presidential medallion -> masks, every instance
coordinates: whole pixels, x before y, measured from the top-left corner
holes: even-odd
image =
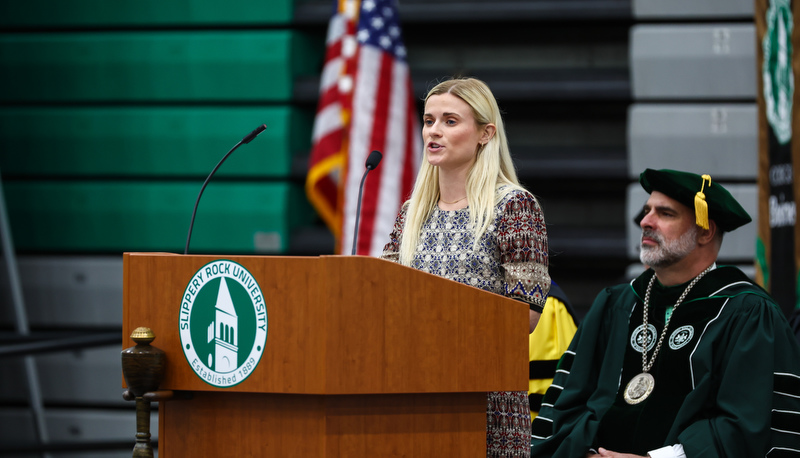
[[[655,273],[651,278],[646,289],[643,305],[643,324],[637,328],[632,337],[631,344],[636,348],[639,341],[642,355],[642,372],[631,379],[624,391],[624,400],[631,405],[637,404],[643,401],[652,393],[654,386],[654,377],[648,373],[655,362],[665,337],[670,321],[678,307],[686,297],[694,285],[706,274],[715,267],[713,263],[693,279],[686,288],[678,299],[664,325],[657,342],[651,359],[648,361],[647,353],[652,341],[649,334],[648,315],[651,291],[656,278]],[[682,336],[681,344],[686,344],[692,337],[688,335]],[[707,178],[710,182],[710,177],[703,176],[704,183]],[[652,329],[653,337],[655,336],[655,329]]]
[[[627,385],[624,392],[624,398],[627,403],[631,405],[637,404],[645,400],[652,392],[654,388],[654,377],[646,371],[635,376]]]

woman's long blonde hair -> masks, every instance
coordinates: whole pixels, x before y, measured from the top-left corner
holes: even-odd
[[[480,239],[492,222],[496,203],[507,193],[516,189],[521,189],[511,157],[500,111],[492,92],[484,82],[473,78],[459,78],[441,82],[429,91],[425,99],[426,104],[431,96],[449,93],[461,99],[471,107],[478,129],[490,123],[495,125],[496,129],[495,135],[483,146],[479,148],[475,162],[468,173],[466,187],[470,211],[469,222],[473,225],[475,242],[472,248],[477,248]],[[438,167],[429,164],[426,151],[408,204],[405,225],[400,242],[399,261],[405,265],[410,265],[418,242],[421,228],[436,206],[440,197]],[[505,186],[502,193],[498,193],[498,188]]]

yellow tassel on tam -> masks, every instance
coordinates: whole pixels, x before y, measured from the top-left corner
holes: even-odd
[[[704,174],[702,176],[703,182],[702,180],[701,190],[697,192],[694,200],[696,217],[696,224],[704,229],[709,229],[708,205],[707,204],[705,194],[702,192],[705,186],[705,182],[708,181],[709,188],[711,185],[711,179],[710,175]]]

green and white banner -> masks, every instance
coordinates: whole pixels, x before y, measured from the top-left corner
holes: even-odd
[[[798,175],[796,164],[800,165],[798,144],[793,138],[798,117],[795,111],[795,88],[794,53],[797,48],[794,31],[794,10],[791,0],[756,0],[755,17],[758,41],[757,56],[759,89],[758,94],[759,122],[759,222],[757,246],[757,279],[772,295],[781,306],[787,316],[791,316],[798,307],[798,267],[800,257],[796,219],[796,203],[798,199],[798,187],[794,184]]]

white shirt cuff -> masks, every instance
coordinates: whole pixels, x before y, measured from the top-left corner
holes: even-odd
[[[686,457],[682,444],[674,444],[676,445],[667,446],[648,452],[648,456],[651,458],[686,458]]]

